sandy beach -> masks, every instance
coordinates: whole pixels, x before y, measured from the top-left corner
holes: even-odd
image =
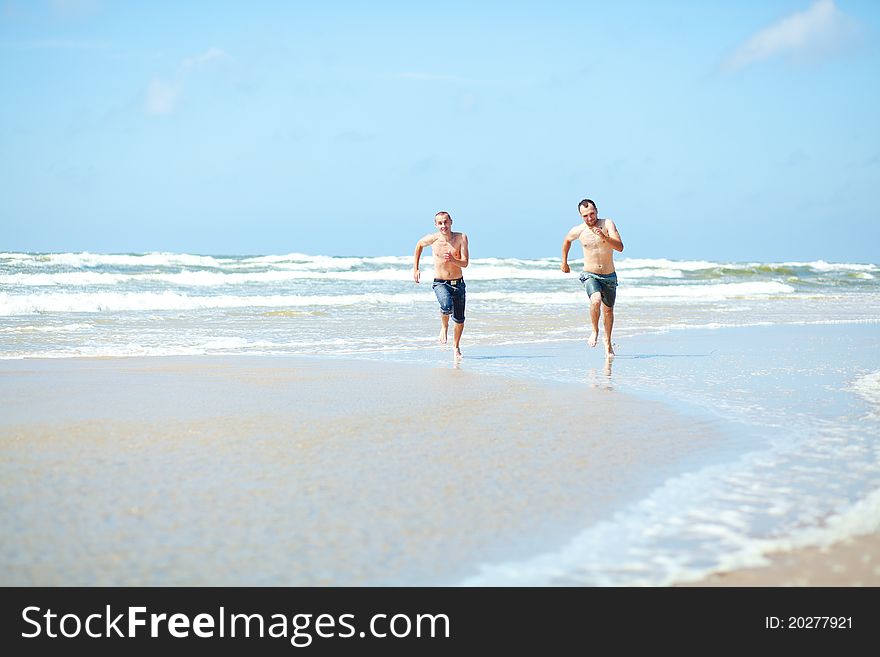
[[[655,485],[684,458],[711,443],[714,429],[707,423],[697,434],[661,405],[596,389],[574,389],[472,374],[450,366],[423,369],[408,365],[295,358],[207,358],[8,361],[0,364],[4,404],[1,445],[3,482],[0,581],[7,585],[330,585],[455,583],[479,562],[522,557],[565,539],[572,529],[602,517]]]
[[[877,329],[868,327],[779,327],[659,334],[626,340],[612,366],[577,342],[471,349],[459,366],[440,348],[369,360],[269,356],[30,359],[0,361],[0,477],[0,582],[4,585],[288,585],[678,584],[688,586],[873,586],[878,584],[877,517],[872,505],[861,511],[851,505],[877,486],[869,400],[853,393],[847,359],[863,362]]]
[[[768,555],[767,566],[718,573],[688,585],[717,587],[722,586],[764,587],[769,586],[803,587],[880,586],[880,534],[849,538],[828,546],[807,548]]]

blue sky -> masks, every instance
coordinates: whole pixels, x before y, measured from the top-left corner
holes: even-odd
[[[473,256],[557,256],[564,233],[578,221],[577,200],[591,196],[603,215],[616,220],[629,256],[726,260],[880,262],[880,214],[874,192],[880,188],[880,4],[874,0],[699,1],[414,3],[0,0],[0,229],[0,250],[124,252],[161,251],[220,254],[408,254],[440,208],[452,213],[455,229],[468,232]]]

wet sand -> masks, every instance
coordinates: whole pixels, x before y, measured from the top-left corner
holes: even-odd
[[[583,529],[610,518],[670,478],[727,457],[749,442],[741,430],[715,413],[691,407],[670,392],[715,386],[717,399],[761,395],[781,402],[762,406],[762,421],[781,427],[795,419],[790,409],[805,408],[834,429],[837,416],[865,413],[865,403],[827,379],[855,358],[863,373],[877,368],[869,350],[877,338],[874,326],[855,327],[765,327],[642,337],[626,341],[611,371],[596,352],[568,344],[518,345],[468,350],[463,365],[455,368],[447,350],[413,351],[408,363],[291,357],[221,356],[0,361],[0,585],[443,585],[468,581],[483,565],[517,561],[558,549]],[[683,586],[878,586],[880,579],[877,525],[866,523],[855,533],[876,532],[819,547],[797,548],[766,555],[767,565],[715,573]],[[666,382],[635,396],[630,386],[647,380]],[[856,474],[860,493],[871,491],[869,475]],[[541,369],[546,381],[526,378]],[[852,434],[840,434],[850,450]],[[549,382],[565,374],[570,383]]]
[[[714,574],[702,580],[685,586],[738,586],[749,587],[772,586],[836,587],[845,586],[880,586],[880,533],[866,536],[853,537],[828,546],[803,548],[791,551],[769,554],[767,566]]]
[[[483,563],[519,558],[554,547],[581,528],[606,517],[682,469],[683,463],[714,447],[719,437],[713,423],[683,418],[660,404],[601,388],[553,385],[471,373],[453,367],[284,357],[175,357],[165,358],[30,360],[0,362],[0,404],[0,585],[455,585]]]

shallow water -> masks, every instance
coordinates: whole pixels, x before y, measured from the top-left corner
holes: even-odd
[[[546,358],[532,358],[528,368],[543,376],[629,392],[669,403],[679,412],[720,420],[730,442],[715,449],[684,475],[668,479],[651,494],[609,520],[589,527],[558,550],[517,563],[484,565],[480,575],[464,580],[469,584],[558,584],[658,585],[698,579],[710,571],[758,564],[764,552],[838,540],[880,528],[880,422],[877,392],[880,369],[880,331],[872,324],[848,326],[798,326],[696,331],[631,338],[621,344],[610,370],[590,353],[580,363],[562,348],[543,347]],[[475,366],[497,369],[490,358]]]

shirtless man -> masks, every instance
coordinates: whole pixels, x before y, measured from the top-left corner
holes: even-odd
[[[561,270],[567,274],[571,271],[566,259],[573,241],[579,241],[583,247],[584,261],[584,270],[579,277],[589,295],[592,332],[588,339],[589,347],[595,347],[598,340],[600,311],[604,311],[604,342],[606,357],[614,356],[611,338],[614,318],[613,311],[616,296],[617,278],[613,261],[613,251],[622,252],[624,247],[621,238],[613,221],[609,219],[599,219],[595,203],[588,198],[579,202],[578,209],[584,222],[572,228],[563,240]]]
[[[439,338],[440,344],[447,344],[448,322],[451,314],[454,325],[454,357],[461,358],[460,344],[465,318],[466,289],[462,271],[469,264],[468,239],[465,233],[451,232],[452,220],[449,212],[441,211],[435,215],[434,219],[438,232],[427,235],[417,242],[414,253],[413,279],[416,283],[420,283],[419,261],[423,248],[430,246],[432,250],[435,277],[432,286],[440,305],[441,328]]]

